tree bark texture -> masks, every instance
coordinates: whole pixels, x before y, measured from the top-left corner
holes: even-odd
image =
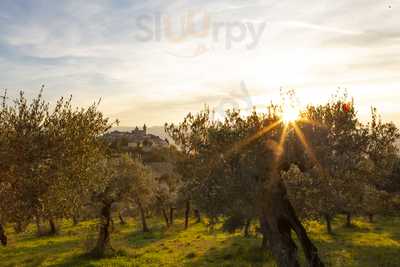
[[[369,215],[368,213],[369,222],[372,223],[374,222],[374,215],[370,213]]]
[[[147,225],[146,216],[145,211],[140,200],[138,198],[137,202],[137,206],[138,205],[141,218],[142,224],[142,229],[144,233],[149,232],[150,232],[150,231]]]
[[[351,227],[352,225],[352,220],[351,213],[346,213],[346,227]]]
[[[245,237],[249,237],[250,235],[250,229],[251,223],[251,219],[247,219],[246,222],[244,229],[244,235]]]
[[[110,236],[111,230],[111,209],[112,203],[110,202],[103,202],[103,206],[101,210],[101,214],[99,230],[99,234],[97,244],[92,253],[99,257],[104,257],[109,251],[113,251],[113,249],[111,245],[111,240]]]
[[[170,209],[169,220],[169,222],[171,226],[174,224],[174,209],[172,206]]]
[[[307,261],[310,267],[323,267],[324,265],[319,257],[317,249],[310,240],[305,230],[297,216],[288,198],[285,185],[283,183],[280,179],[271,179],[264,190],[261,195],[261,212],[260,216],[261,228],[263,235],[269,239],[270,248],[272,253],[276,259],[279,267],[300,267],[297,255],[297,247],[291,236],[291,231],[294,230],[301,244]]]
[[[190,209],[191,209],[190,200],[188,200],[186,201],[185,214],[185,229],[188,229],[189,225]]]
[[[163,207],[162,209],[162,213],[166,224],[166,227],[169,227],[170,225],[168,216],[166,211]]]
[[[121,211],[120,213],[119,211],[119,215],[120,225],[126,225],[126,221],[125,221],[123,216]]]
[[[73,217],[72,215],[73,225],[75,226],[79,224],[79,220],[78,216],[74,215]]]
[[[195,208],[194,213],[196,219],[196,223],[200,223],[201,221],[201,214],[199,210],[197,208],[196,210]]]
[[[324,215],[325,220],[326,222],[327,232],[328,234],[332,234],[333,233],[332,229],[332,225],[331,224],[332,219],[330,215]]]
[[[51,235],[55,235],[57,234],[57,230],[56,225],[53,219],[51,217],[49,220],[49,227],[50,229],[49,234]]]

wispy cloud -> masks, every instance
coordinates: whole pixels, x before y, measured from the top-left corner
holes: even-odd
[[[280,23],[286,26],[291,27],[314,30],[323,32],[332,33],[337,33],[347,35],[359,35],[363,32],[348,30],[349,29],[344,29],[328,26],[321,25],[317,24],[309,23],[301,21],[285,21]]]
[[[186,113],[202,107],[205,102],[215,106],[228,96],[236,98],[236,89],[243,79],[258,100],[266,102],[278,93],[280,87],[298,89],[300,94],[312,91],[316,100],[339,86],[347,87],[358,96],[365,110],[369,105],[385,106],[396,101],[391,95],[400,87],[399,68],[400,35],[397,16],[400,6],[393,2],[391,10],[385,1],[362,0],[348,1],[309,0],[300,2],[295,0],[265,2],[260,0],[239,1],[181,0],[166,1],[160,0],[147,1],[109,0],[87,1],[4,0],[0,2],[0,87],[9,89],[10,94],[22,89],[36,93],[42,84],[46,85],[46,95],[52,99],[59,95],[73,94],[77,104],[88,104],[102,96],[104,113],[121,118],[123,125],[150,124],[161,124],[165,121],[178,120]],[[189,38],[179,45],[168,40],[144,42],[137,41],[137,34],[141,31],[136,19],[141,16],[159,14],[170,17],[176,27],[189,11],[207,12],[215,22],[268,23],[256,49],[248,50],[242,45],[233,45],[232,49],[227,50],[222,43],[210,43],[200,38]],[[195,57],[178,57],[173,54],[190,55],[199,43],[207,45],[207,51]],[[218,42],[223,42],[226,34],[222,31]],[[400,115],[387,115],[392,118],[400,122]],[[361,89],[368,87],[368,97]],[[395,107],[389,114],[399,114]]]

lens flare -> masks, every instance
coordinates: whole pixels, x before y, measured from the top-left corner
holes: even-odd
[[[298,120],[300,116],[300,111],[294,108],[290,107],[285,109],[284,110],[282,114],[282,121],[286,124],[288,124],[294,122]]]

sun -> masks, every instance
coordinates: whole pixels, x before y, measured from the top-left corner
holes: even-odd
[[[286,124],[288,124],[294,122],[299,119],[300,114],[299,110],[291,107],[286,109],[282,112],[282,121]]]

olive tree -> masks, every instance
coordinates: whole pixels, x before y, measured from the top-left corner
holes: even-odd
[[[153,179],[150,170],[141,163],[140,159],[133,158],[126,154],[116,157],[106,158],[97,164],[97,178],[98,182],[97,187],[92,193],[93,202],[98,206],[100,218],[99,227],[99,233],[96,245],[91,253],[96,256],[101,257],[109,254],[114,251],[111,244],[112,206],[127,200],[136,202],[139,207],[141,213],[142,221],[145,220],[143,207],[145,202],[149,200],[150,196],[149,192],[153,191]],[[147,232],[148,230],[146,222],[144,221],[143,226]]]
[[[331,221],[337,213],[345,213],[347,218],[346,225],[351,226],[351,214],[367,214],[372,221],[373,214],[383,209],[387,196],[383,189],[388,181],[387,177],[392,173],[397,151],[395,143],[399,136],[397,128],[391,123],[384,123],[378,118],[376,110],[372,108],[372,117],[370,122],[366,124],[360,123],[354,104],[349,104],[346,95],[334,97],[329,103],[316,106],[309,106],[302,114],[302,119],[296,125],[304,135],[303,139],[307,141],[307,154],[292,148],[291,152],[284,155],[287,164],[295,163],[299,166],[292,166],[288,171],[281,173],[288,186],[290,195],[298,211],[307,217],[323,217],[326,221],[328,234],[332,232]],[[293,148],[304,146],[296,134],[289,134],[289,142]]]
[[[1,162],[0,171],[0,181],[1,185],[0,198],[5,201],[0,203],[0,208],[2,220],[19,224],[30,221],[35,217],[40,227],[40,219],[48,220],[52,235],[56,232],[55,219],[64,218],[71,214],[74,208],[83,204],[82,200],[92,188],[94,183],[95,164],[104,154],[107,149],[100,138],[113,124],[98,110],[99,103],[95,103],[87,108],[72,108],[71,99],[60,98],[55,104],[53,109],[43,98],[41,90],[38,96],[29,101],[22,91],[17,99],[10,103],[5,95],[1,109],[0,152],[5,160]]]
[[[365,182],[366,178],[363,174],[362,164],[365,160],[365,153],[368,142],[368,132],[359,120],[357,114],[354,103],[350,104],[346,94],[342,96],[336,96],[327,103],[315,106],[308,106],[302,114],[302,120],[296,123],[298,128],[303,133],[304,138],[307,142],[305,152],[296,156],[302,170],[310,175],[313,181],[311,187],[307,189],[313,192],[311,200],[316,212],[326,220],[328,232],[331,232],[331,221],[337,213],[345,213],[347,216],[347,225],[351,225],[351,215],[355,213],[361,207],[358,207],[362,197],[362,192],[358,190],[359,184]],[[292,142],[299,143],[303,141],[299,138],[294,138]],[[299,147],[305,144],[298,144]]]

